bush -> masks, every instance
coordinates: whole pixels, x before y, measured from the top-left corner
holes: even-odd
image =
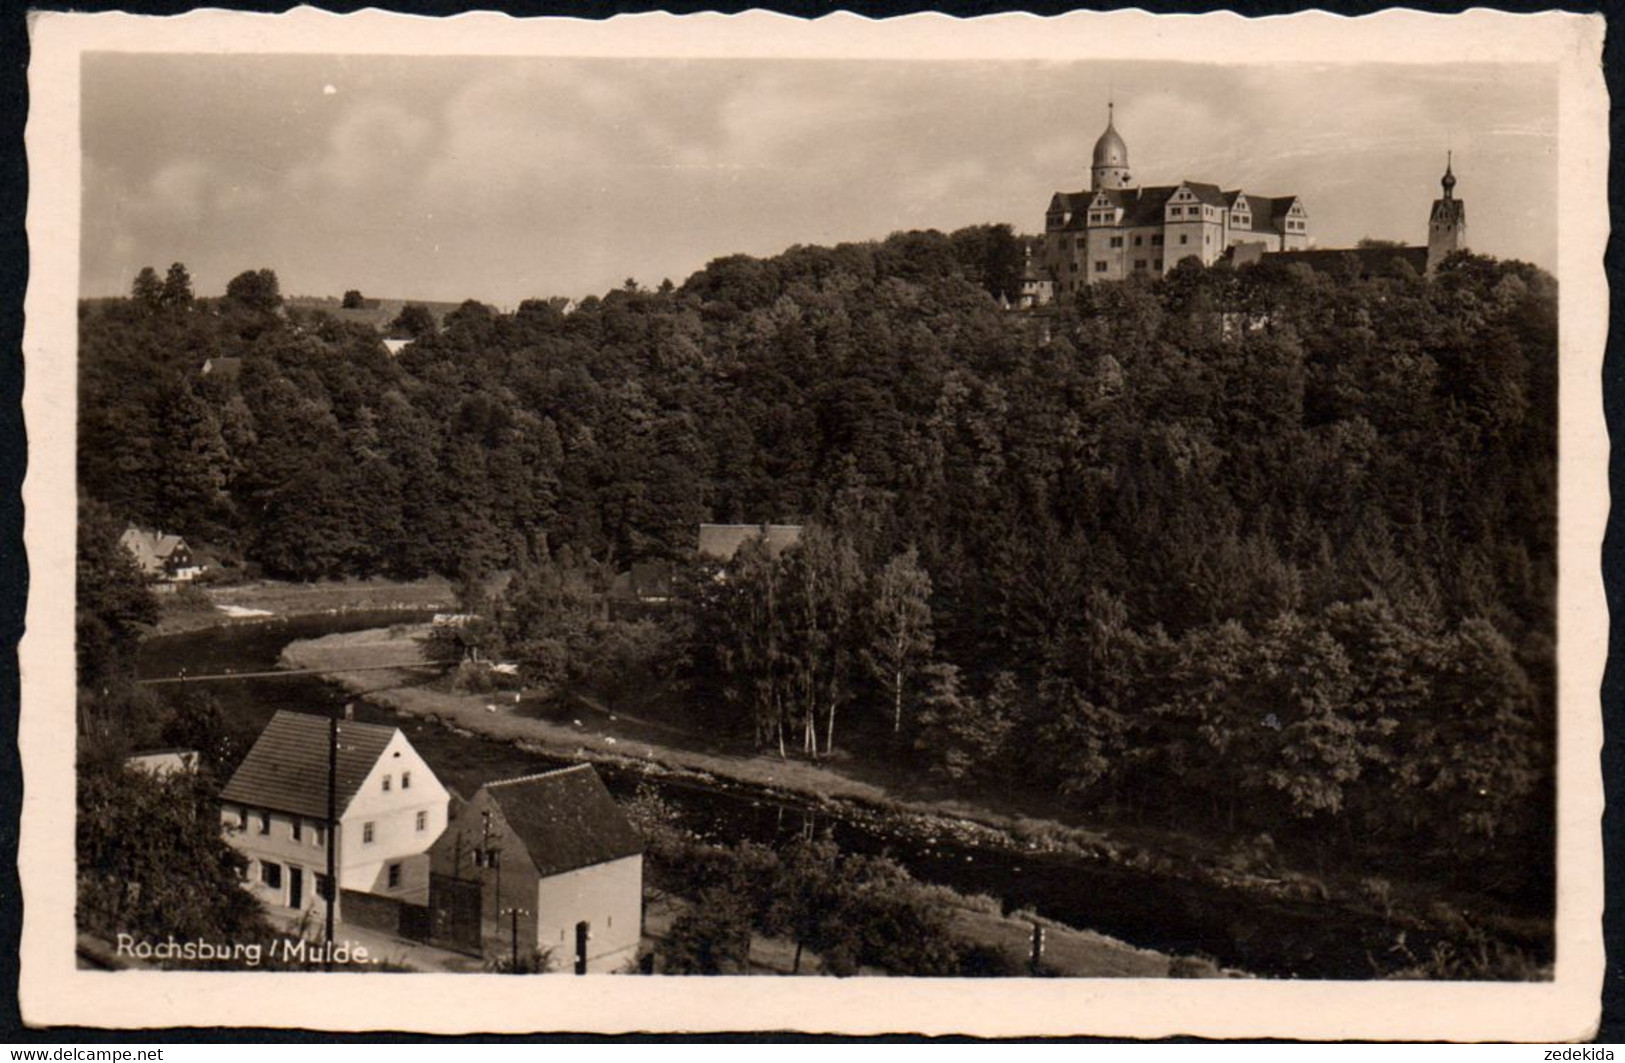
[[[668,974],[695,974],[710,975],[747,973],[751,939],[750,909],[742,897],[728,889],[708,888],[696,898],[694,906],[674,921],[659,951],[661,972]]]
[[[495,688],[492,673],[486,665],[477,662],[463,661],[458,666],[452,678],[452,689],[462,693],[483,694],[492,692]]]

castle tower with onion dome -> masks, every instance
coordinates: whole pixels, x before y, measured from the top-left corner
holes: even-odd
[[[1131,181],[1126,143],[1114,128],[1113,104],[1108,102],[1108,126],[1094,146],[1091,173],[1091,191],[1128,187]]]

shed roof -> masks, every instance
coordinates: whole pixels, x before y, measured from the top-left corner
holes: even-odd
[[[559,770],[487,784],[484,789],[523,844],[538,874],[544,877],[643,853],[644,839],[615,802],[592,765],[581,764]]]
[[[800,541],[802,529],[799,525],[751,524],[700,524],[698,536],[698,550],[701,555],[725,561],[732,559],[744,543],[758,537],[764,538],[770,555],[776,556]]]
[[[283,711],[274,715],[221,793],[222,801],[322,819],[327,816],[327,780],[329,753],[329,718],[321,716]],[[337,813],[342,816],[398,728],[345,720],[339,722],[335,793]]]

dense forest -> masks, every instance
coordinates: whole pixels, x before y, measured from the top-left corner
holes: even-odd
[[[715,261],[680,285],[620,289],[567,310],[538,299],[505,314],[471,300],[437,322],[413,319],[414,342],[391,359],[374,330],[283,306],[270,270],[245,272],[217,299],[194,298],[183,266],[137,278],[130,297],[81,309],[80,491],[105,527],[128,521],[180,532],[254,572],[289,579],[441,573],[468,581],[511,571],[492,639],[536,676],[568,675],[590,649],[622,676],[631,657],[671,684],[691,722],[788,755],[906,761],[965,791],[1027,789],[1086,812],[1344,854],[1528,898],[1550,890],[1553,803],[1556,414],[1556,281],[1531,265],[1458,254],[1426,278],[1398,259],[1377,275],[1187,262],[1162,279],[1098,285],[1041,312],[1003,309],[1021,265],[1021,242],[1003,226]],[[633,624],[595,620],[591,602],[614,572],[647,560],[671,561],[682,575],[679,606]],[[720,577],[694,560],[695,526],[702,521],[804,523],[802,545],[778,556],[747,546]],[[232,373],[200,371],[220,357],[240,359]]]

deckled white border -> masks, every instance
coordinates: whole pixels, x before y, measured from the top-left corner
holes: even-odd
[[[205,11],[166,20],[110,13],[34,15],[29,128],[31,280],[27,300],[25,412],[31,453],[24,495],[32,584],[21,654],[23,701],[19,740],[26,773],[19,863],[25,894],[20,1003],[28,1023],[132,1027],[180,1025],[288,1025],[337,1030],[392,1029],[443,1032],[764,1030],[1062,1035],[1528,1040],[1582,1039],[1595,1027],[1603,968],[1599,689],[1606,649],[1607,617],[1598,569],[1608,494],[1600,380],[1608,297],[1601,264],[1607,232],[1607,100],[1599,64],[1604,25],[1600,16],[1388,13],[1354,19],[1317,13],[1253,20],[1233,15],[1153,16],[1140,12],[1082,13],[1051,19],[1011,14],[963,21],[931,14],[878,22],[844,13],[809,22],[771,14],[621,17],[601,22],[470,14],[442,21],[368,11],[340,17],[305,7],[281,16]],[[1556,981],[1533,984],[1362,983],[1145,980],[887,980],[596,977],[533,980],[459,975],[211,974],[77,971],[73,955],[73,683],[75,336],[79,233],[79,56],[93,50],[185,52],[1053,60],[1132,59],[1257,63],[1261,55],[1330,63],[1555,62],[1561,70],[1559,276],[1561,280],[1559,690],[1559,900]]]

